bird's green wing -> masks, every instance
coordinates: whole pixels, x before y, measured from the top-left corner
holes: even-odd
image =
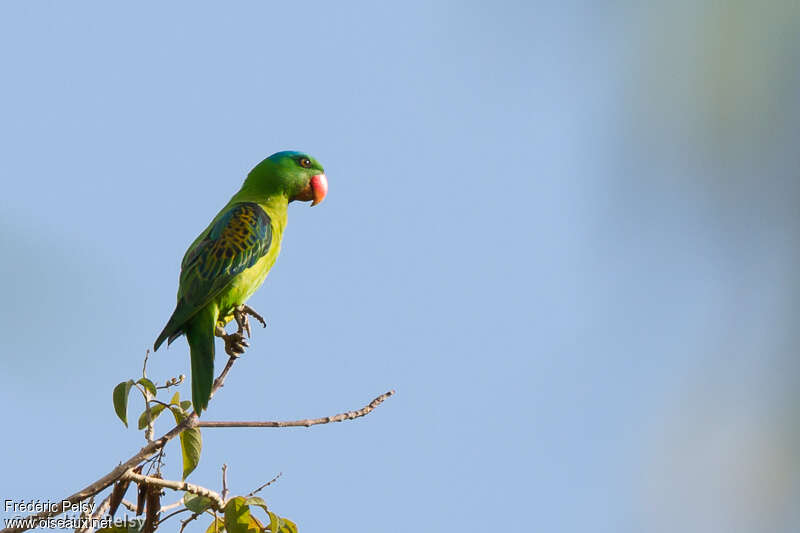
[[[179,292],[189,306],[200,308],[205,305],[225,287],[235,276],[253,265],[269,251],[272,239],[272,233],[269,216],[258,204],[249,202],[234,205],[218,219],[203,239],[185,256],[181,269]]]
[[[169,336],[170,341],[181,334],[184,323],[221,292],[238,274],[251,267],[268,252],[272,243],[272,232],[269,215],[257,203],[247,202],[233,205],[217,219],[205,235],[187,253],[181,266],[180,283],[178,294],[178,304],[172,317],[157,341],[156,348]]]

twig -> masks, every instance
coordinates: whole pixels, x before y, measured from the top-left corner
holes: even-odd
[[[279,472],[275,477],[266,483],[255,489],[248,494],[247,497],[250,497],[261,491],[263,489],[269,486],[275,482],[276,481],[282,476],[282,472]]]
[[[164,448],[162,448],[159,452],[157,456],[157,468],[156,470],[159,475],[161,473],[161,469],[164,464],[163,458],[165,454],[164,452]]]
[[[208,510],[201,513],[195,513],[191,516],[185,520],[181,520],[181,527],[178,533],[182,533],[186,527],[191,521],[195,520],[202,514],[206,513],[213,514]],[[217,517],[216,519],[216,510],[213,515],[216,524]]]
[[[107,511],[110,506],[110,493],[101,503],[91,518],[96,519],[100,517]]]
[[[154,433],[154,419],[151,414],[150,401],[146,399],[145,404],[145,408],[148,422],[146,428],[144,435],[147,442],[152,442]]]
[[[162,507],[161,510],[163,512],[176,508],[183,505],[183,499],[182,497],[177,501]],[[121,505],[125,506],[129,511],[136,512],[136,505],[133,503],[125,499],[121,500]]]
[[[86,521],[87,524],[91,524],[90,520],[92,516],[92,509],[94,506],[94,497],[89,497],[87,509],[81,512],[79,518],[81,522]],[[79,525],[75,530],[75,533],[83,533],[87,531],[86,530],[92,526],[88,525],[87,528],[83,528]]]
[[[180,527],[179,533],[183,533],[184,530],[187,525],[192,521],[197,519],[202,513],[194,513],[192,516],[185,520],[181,520],[181,529]]]
[[[93,523],[106,513],[110,506],[111,495],[109,494],[100,504],[95,511],[89,518],[89,525],[86,529],[76,530],[82,533],[92,533],[95,531]]]
[[[179,509],[177,510],[160,519],[158,523],[160,525],[159,526],[168,519],[174,516],[184,512],[190,511],[190,509],[183,507],[185,508]],[[163,507],[162,510],[163,512]]]
[[[227,485],[227,464],[222,464],[222,488],[221,497],[223,502],[227,500],[228,494],[229,493]]]
[[[161,468],[163,464],[164,448],[161,448],[155,455],[142,464],[148,464],[147,471],[144,475],[150,475],[155,467],[156,473],[160,474]]]
[[[219,375],[215,380],[212,386],[211,392],[209,397],[209,401],[214,395],[217,390],[223,386],[227,375],[233,365],[237,357],[229,357],[228,361],[222,371]]]
[[[366,406],[356,411],[351,411],[331,416],[313,419],[308,419],[289,421],[198,421],[194,427],[220,428],[218,427],[268,427],[272,428],[287,427],[309,427],[315,425],[324,424],[349,420],[365,416],[371,412],[385,400],[394,394],[394,389],[381,395],[376,398]]]
[[[188,492],[208,498],[211,502],[213,507],[217,509],[224,509],[224,503],[221,497],[218,493],[207,488],[182,481],[175,481],[128,472],[124,477],[133,481],[139,484],[145,484],[149,486],[155,486],[172,489],[172,490]]]
[[[146,371],[146,367],[148,360],[150,352],[149,347],[146,351],[146,354],[143,362],[142,377],[142,378],[147,379]]]
[[[182,498],[177,501],[171,504],[162,507],[161,510],[162,512],[176,508],[182,505],[183,505],[183,498]]]
[[[180,374],[179,376],[169,379],[164,385],[160,386],[156,386],[156,389],[167,389],[173,386],[177,385],[181,383],[185,380],[185,374]]]
[[[145,409],[148,423],[145,429],[144,436],[147,442],[152,442],[154,434],[154,420],[151,415],[150,404],[150,394],[137,384],[137,388],[140,388],[145,398]],[[142,379],[147,379],[146,370],[147,363],[149,358],[150,350],[147,349],[143,363],[142,374]]]
[[[121,500],[121,505],[122,505],[128,509],[129,511],[136,512],[136,505],[129,501],[124,499]]]

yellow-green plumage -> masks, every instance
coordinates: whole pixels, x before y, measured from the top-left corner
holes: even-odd
[[[190,246],[183,258],[176,308],[167,324],[155,342],[155,351],[166,340],[170,343],[181,334],[185,334],[190,348],[192,372],[192,400],[198,414],[207,407],[213,381],[214,339],[215,328],[232,320],[234,308],[243,304],[260,287],[278,256],[287,219],[288,203],[294,199],[321,201],[327,187],[322,168],[312,157],[296,152],[280,152],[263,161],[251,171],[241,188]],[[311,188],[321,176],[325,186],[322,193]]]

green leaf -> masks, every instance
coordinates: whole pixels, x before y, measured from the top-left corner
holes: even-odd
[[[185,419],[188,413],[179,405],[172,405],[171,403],[170,408],[178,422],[179,423]]]
[[[258,518],[251,514],[251,519],[254,523],[258,529],[259,533],[263,532],[268,531],[268,530]]]
[[[145,399],[150,399],[155,398],[157,394],[157,390],[155,386],[148,378],[142,378],[137,381],[137,383],[142,385],[145,390],[150,394],[150,397]]]
[[[273,533],[279,532],[280,528],[281,520],[279,516],[269,510],[268,513],[270,520],[270,531]]]
[[[268,511],[270,519],[270,532],[275,533],[298,533],[298,529],[296,524],[290,520],[280,517],[274,513]]]
[[[196,428],[189,428],[180,433],[180,439],[182,451],[183,465],[183,474],[182,479],[185,480],[192,471],[196,468],[199,463],[202,447],[202,438],[200,430]]]
[[[228,533],[261,533],[261,529],[259,523],[251,516],[249,507],[245,502],[245,498],[241,497],[235,497],[226,504],[224,515],[225,515],[225,526]]]
[[[184,405],[185,404],[191,405],[191,401],[180,402],[180,394],[177,390],[170,401],[170,407],[175,417],[177,423],[179,423],[185,419],[188,414]]]
[[[251,496],[245,500],[245,504],[249,506],[254,505],[261,507],[265,512],[269,512],[265,501],[260,497],[255,496]]]
[[[166,406],[160,403],[157,403],[150,408],[152,420],[154,420],[162,413]],[[177,390],[171,399],[170,404],[176,406],[170,408],[174,411],[177,407],[185,402],[180,402],[179,392]],[[146,409],[139,418],[138,423],[138,429],[144,429],[148,423]],[[182,409],[177,412],[182,415],[179,421],[176,417],[177,424],[185,418],[185,410]],[[187,401],[190,405],[192,403]]]
[[[184,411],[188,411],[189,408],[191,408],[192,404],[190,400],[180,401],[180,406]]]
[[[165,410],[165,406],[161,404],[156,404],[150,407],[150,416],[153,421]],[[140,416],[138,420],[138,429],[141,430],[145,428],[148,424],[147,410],[145,410]]]
[[[196,468],[199,462],[202,448],[202,438],[200,430],[196,428],[189,428],[180,433],[180,438],[183,462],[183,480]],[[179,392],[176,392],[171,401],[170,405],[170,409],[175,417],[176,423],[180,424],[185,419],[188,414],[180,408]]]
[[[298,529],[296,524],[290,520],[285,518],[281,518],[281,526],[278,533],[298,533]]]
[[[117,415],[127,428],[128,425],[127,420],[127,405],[130,388],[135,384],[132,380],[128,380],[119,384],[114,388],[112,398],[113,396],[113,403],[115,411]]]
[[[211,500],[207,497],[186,492],[184,496],[183,501],[186,508],[197,514],[203,513],[203,512],[211,507]]]
[[[206,533],[225,533],[225,525],[223,520],[219,518],[215,518],[209,526],[206,531]]]

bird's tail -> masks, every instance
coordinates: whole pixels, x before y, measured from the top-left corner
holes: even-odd
[[[185,327],[186,336],[190,349],[192,380],[192,401],[195,411],[199,414],[208,407],[213,381],[215,342],[214,333],[217,317],[213,309],[204,309],[195,315]]]
[[[166,325],[154,343],[154,351],[158,350],[162,343],[166,340],[168,341],[168,345],[179,336],[184,333],[182,325],[192,317],[186,313],[186,307],[183,301],[179,300],[177,305]]]
[[[174,328],[173,320],[171,318],[170,320],[160,334],[154,343],[154,347],[153,351],[157,351],[163,342],[168,339],[172,335],[172,331]]]

